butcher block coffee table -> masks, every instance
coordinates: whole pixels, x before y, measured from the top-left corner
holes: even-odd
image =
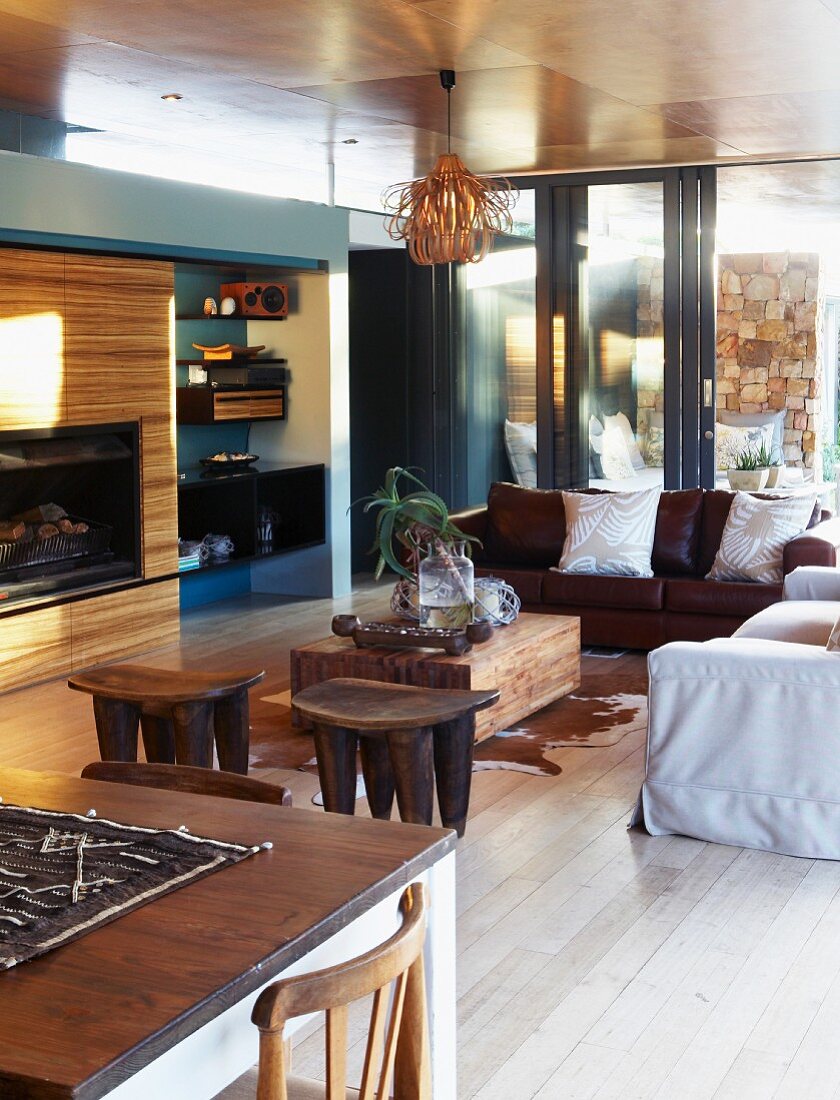
[[[430,649],[357,648],[352,639],[335,636],[291,650],[291,695],[327,679],[346,677],[422,687],[470,690],[500,690],[500,700],[493,708],[476,713],[476,741],[484,740],[500,730],[508,729],[527,716],[580,687],[580,625],[577,617],[523,613],[514,623],[496,629],[491,640],[474,646],[471,651],[457,658]],[[304,724],[295,713],[294,723]]]

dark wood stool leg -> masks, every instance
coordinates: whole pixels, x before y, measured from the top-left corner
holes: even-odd
[[[474,713],[457,719],[437,725],[434,729],[434,762],[438,799],[442,823],[445,827],[455,829],[459,837],[464,836],[470,793],[474,750],[475,724]]]
[[[314,736],[319,777],[325,811],[354,815],[356,795],[356,755],[357,735],[354,730],[341,727],[330,727],[315,725]]]
[[[403,821],[413,823],[431,825],[433,809],[433,745],[432,730],[429,726],[416,729],[390,730],[386,735],[389,755],[394,777],[398,807]]]
[[[249,755],[249,703],[247,689],[241,689],[231,695],[217,700],[215,704],[214,719],[216,749],[221,769],[245,775],[248,771]]]
[[[171,717],[141,712],[140,723],[146,759],[148,763],[174,764],[176,759],[175,752],[174,726]]]
[[[139,707],[123,701],[93,695],[93,707],[101,760],[112,761],[135,762],[137,758]]]
[[[194,701],[173,705],[172,712],[174,730],[176,763],[209,768],[213,768],[213,701]]]
[[[372,817],[385,820],[390,820],[395,788],[387,742],[384,736],[359,735],[359,746],[367,796]]]

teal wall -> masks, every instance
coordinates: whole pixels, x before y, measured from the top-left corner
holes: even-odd
[[[328,363],[323,372],[293,370],[294,402],[307,415],[305,432],[287,432],[290,453],[282,458],[295,462],[323,462],[327,468],[327,545],[257,565],[251,570],[260,590],[338,596],[350,591],[349,500],[349,426],[346,282],[348,243],[348,211],[309,203],[239,193],[0,151],[0,238],[1,242],[144,254],[173,259],[184,258],[224,261],[244,266],[259,264],[326,270],[329,278]],[[198,434],[189,433],[181,440],[179,464],[207,452]],[[192,332],[184,327],[178,338],[191,343]],[[317,405],[319,417],[310,416]]]

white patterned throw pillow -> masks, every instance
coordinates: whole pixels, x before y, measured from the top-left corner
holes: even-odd
[[[517,484],[527,488],[535,488],[537,484],[537,422],[512,422],[506,419],[504,426],[504,441],[510,465]]]
[[[605,432],[609,432],[613,429],[619,430],[624,438],[630,460],[635,472],[641,472],[645,467],[645,462],[640,452],[636,437],[629,420],[622,411],[614,415],[604,415],[604,422]]]
[[[786,543],[805,530],[816,504],[816,495],[762,499],[745,492],[737,492],[731,505],[721,539],[721,543],[711,570],[707,575],[707,579],[727,581],[749,581],[780,584],[783,579],[783,553]]]
[[[733,468],[739,455],[746,451],[757,453],[763,445],[768,455],[772,453],[774,428],[772,423],[752,426],[729,425],[718,422],[715,426],[715,443],[716,469],[723,471]]]
[[[637,492],[613,492],[597,494],[586,494],[563,491],[563,499],[566,516],[566,536],[562,554],[556,571],[570,573],[603,574],[644,577],[653,577],[651,559],[660,491],[656,488]]]
[[[604,478],[612,480],[621,480],[634,477],[636,473],[623,431],[619,426],[615,425],[609,428],[605,427],[602,437],[602,444],[601,461]]]

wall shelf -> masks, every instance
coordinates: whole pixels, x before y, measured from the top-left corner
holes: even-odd
[[[235,359],[176,359],[176,365],[183,366],[197,366],[217,368],[231,367],[240,368],[244,366],[254,366],[268,364],[288,364],[287,358],[252,357],[248,358],[240,357]]]
[[[208,386],[180,387],[176,389],[176,418],[178,424],[207,425],[239,421],[286,420],[286,387],[284,385],[270,389],[250,390],[214,389]]]
[[[178,484],[178,537],[191,541],[199,540],[209,533],[229,535],[235,544],[233,557],[178,573],[180,577],[262,560],[323,544],[325,540],[325,467],[320,464],[300,466],[260,464],[247,469],[216,473],[204,470],[190,470]],[[259,518],[267,510],[274,518],[274,534],[270,546],[260,546],[257,531]]]
[[[226,315],[218,314],[212,314],[208,315],[196,313],[194,314],[176,314],[175,320],[200,321],[284,321],[288,319],[284,316],[262,315],[230,314]]]

